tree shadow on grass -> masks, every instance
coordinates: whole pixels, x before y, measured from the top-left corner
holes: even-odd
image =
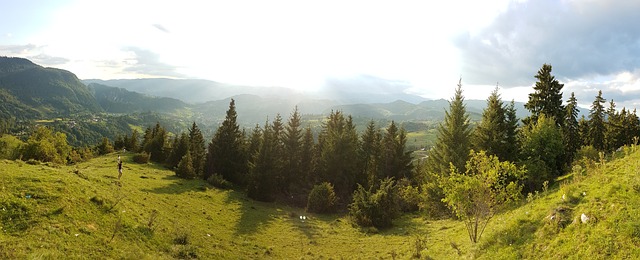
[[[260,228],[267,225],[278,217],[280,213],[274,208],[274,204],[270,203],[255,201],[247,198],[238,191],[229,193],[225,204],[233,204],[238,205],[237,209],[240,213],[240,217],[235,227],[235,235],[244,235],[256,233]]]
[[[163,179],[170,183],[164,186],[150,189],[142,189],[141,191],[145,192],[149,192],[159,194],[179,194],[191,191],[205,191],[207,188],[207,184],[200,180],[195,179],[191,180],[183,179],[178,177],[174,175],[168,175],[162,178]]]

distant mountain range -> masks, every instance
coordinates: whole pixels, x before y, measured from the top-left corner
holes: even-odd
[[[404,121],[440,121],[449,105],[447,99],[429,100],[402,92],[407,87],[401,82],[390,82],[372,77],[362,77],[348,80],[332,81],[323,89],[313,93],[302,93],[283,88],[235,86],[204,80],[149,79],[107,80],[87,80],[81,81],[71,72],[53,68],[44,68],[25,59],[0,57],[0,112],[2,117],[41,119],[66,116],[81,113],[91,113],[102,112],[128,114],[140,112],[175,113],[180,110],[189,111],[188,115],[193,118],[181,118],[187,120],[216,122],[223,119],[231,98],[235,98],[239,121],[245,125],[261,123],[279,114],[286,119],[296,106],[302,115],[325,115],[334,110],[339,110],[358,118]],[[479,120],[487,101],[481,100],[466,100],[466,106],[472,120]],[[528,114],[521,103],[516,103],[518,117],[522,118]]]

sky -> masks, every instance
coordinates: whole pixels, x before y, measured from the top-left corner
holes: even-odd
[[[534,0],[370,1],[174,1],[148,0],[72,1],[0,0],[0,56],[24,57],[44,66],[69,70],[82,79],[108,79],[157,77],[206,79],[231,84],[287,87],[313,93],[335,80],[365,77],[391,82],[402,91],[432,99],[451,98],[460,77],[466,99],[485,99],[497,85],[503,99],[526,102],[535,82],[534,76],[545,62],[553,66],[553,75],[564,85],[565,101],[573,91],[582,106],[589,107],[600,89],[605,99],[614,100],[618,107],[640,108],[640,15],[640,0]]]

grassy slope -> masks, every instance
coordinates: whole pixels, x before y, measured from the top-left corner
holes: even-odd
[[[2,229],[0,233],[0,258],[111,258],[160,259],[196,255],[201,258],[249,259],[262,258],[290,259],[295,258],[391,258],[394,254],[403,259],[411,257],[417,235],[426,237],[426,249],[421,254],[437,259],[476,257],[490,259],[533,258],[637,258],[640,254],[640,186],[639,171],[640,151],[627,157],[598,167],[572,179],[532,201],[494,218],[478,245],[471,246],[460,222],[451,220],[427,221],[419,216],[407,215],[396,221],[393,228],[377,232],[367,232],[353,227],[345,217],[340,215],[327,216],[308,214],[309,220],[301,222],[297,216],[304,214],[303,209],[291,208],[272,203],[262,203],[249,200],[240,192],[214,189],[197,180],[188,181],[175,178],[173,172],[151,165],[139,165],[131,162],[129,154],[123,155],[125,172],[119,186],[116,177],[115,154],[94,159],[76,166],[51,167],[46,165],[30,165],[20,162],[0,161],[0,218]],[[563,206],[564,228],[546,218],[553,210]],[[583,213],[593,217],[588,224],[571,223]],[[147,227],[154,210],[158,212],[152,231]],[[187,234],[189,243],[184,246],[174,240]],[[566,202],[561,199],[562,194],[568,194]],[[109,210],[120,197],[124,198]]]

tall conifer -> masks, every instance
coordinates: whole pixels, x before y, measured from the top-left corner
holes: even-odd
[[[469,155],[470,147],[471,127],[469,121],[469,116],[467,112],[462,93],[461,78],[456,89],[455,94],[450,103],[449,111],[445,111],[445,118],[443,123],[441,123],[437,129],[438,135],[435,146],[429,151],[429,169],[437,174],[446,175],[450,172],[450,163],[461,172],[465,172],[465,165]]]

